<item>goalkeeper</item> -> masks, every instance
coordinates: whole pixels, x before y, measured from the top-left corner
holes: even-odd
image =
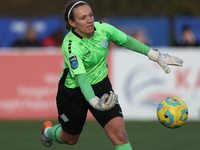
[[[182,60],[177,57],[166,54],[162,54],[158,51],[154,50],[142,43],[131,37],[109,24],[94,21],[93,13],[89,5],[83,1],[71,1],[67,4],[64,15],[64,18],[67,24],[66,28],[70,31],[65,37],[61,48],[64,59],[65,65],[62,72],[59,83],[56,100],[57,100],[58,118],[60,124],[53,126],[51,122],[49,121],[44,122],[41,137],[41,141],[46,147],[50,147],[52,145],[53,141],[57,143],[63,143],[72,145],[77,143],[85,122],[86,120],[87,112],[89,109],[95,118],[102,127],[114,145],[116,150],[132,150],[131,144],[129,142],[125,127],[122,111],[118,102],[118,97],[114,92],[108,76],[108,70],[106,60],[108,52],[108,43],[111,41],[123,47],[137,52],[147,56],[152,60],[158,63],[166,73],[170,72],[168,65],[173,65],[182,66]]]

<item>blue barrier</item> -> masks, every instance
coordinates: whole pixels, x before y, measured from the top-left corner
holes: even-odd
[[[23,37],[28,27],[29,29],[30,25],[37,33],[39,41],[40,40],[41,40],[47,36],[51,35],[52,34],[58,30],[62,28],[62,20],[60,17],[56,16],[51,16],[49,17],[35,17],[31,18],[23,17],[0,17],[0,43],[1,47],[9,47],[18,39]]]
[[[51,35],[58,30],[62,30],[65,35],[68,30],[63,30],[65,26],[63,19],[59,16],[35,17],[31,18],[23,17],[6,17],[0,16],[0,47],[10,47],[18,39],[24,35],[26,30],[28,26],[32,26],[36,31],[38,35],[38,39],[41,41],[47,36]],[[171,30],[171,21],[166,17],[109,17],[111,18],[106,18],[109,23],[113,25],[127,34],[131,36],[138,30],[143,31],[146,36],[148,40],[147,45],[154,47],[159,46],[170,46]],[[180,40],[182,30],[183,26],[187,25],[191,27],[194,32],[196,37],[199,42],[200,40],[200,17],[196,17],[178,16],[173,20],[173,24],[174,37],[176,41]]]
[[[193,32],[195,36],[199,43],[200,41],[200,17],[184,16],[177,16],[174,20],[174,25],[173,23],[174,29],[174,34],[176,41],[180,41],[182,36],[182,32],[183,28],[187,26],[187,27],[191,28],[191,29]]]
[[[128,17],[130,18],[108,18],[110,24],[114,25],[115,26],[123,31],[129,35],[132,36],[133,32],[136,30],[143,30],[146,34],[149,39],[150,43],[149,45],[152,46],[168,46],[170,43],[170,23],[168,18],[164,17],[142,17],[132,18]]]

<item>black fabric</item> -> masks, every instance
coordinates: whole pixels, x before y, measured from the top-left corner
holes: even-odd
[[[61,124],[64,131],[71,135],[73,135],[80,134],[86,120],[88,108],[90,110],[93,115],[102,127],[103,127],[112,119],[119,116],[123,117],[121,111],[122,111],[119,104],[117,104],[111,109],[107,111],[99,111],[95,109],[91,106],[89,104],[85,99],[82,93],[81,92],[80,88],[70,89],[65,86],[64,85],[63,81],[65,78],[65,72],[59,83],[59,85],[56,100],[57,98],[57,107],[59,116],[58,117],[59,121]],[[109,94],[111,90],[113,92],[112,87],[108,77],[107,77],[102,81],[94,85],[92,85],[92,87],[96,95],[100,98],[103,94],[107,93]],[[66,123],[61,116],[63,114],[69,119]]]
[[[66,68],[63,73],[62,78],[61,76],[60,83],[61,81],[64,85],[68,72],[69,72],[69,68]]]

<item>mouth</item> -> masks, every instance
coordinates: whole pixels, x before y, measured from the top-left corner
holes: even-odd
[[[93,29],[94,27],[94,25],[91,25],[86,27],[89,29]]]

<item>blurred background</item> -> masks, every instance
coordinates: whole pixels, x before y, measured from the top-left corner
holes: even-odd
[[[155,63],[150,61],[144,56],[117,46],[112,43],[109,48],[108,63],[110,69],[109,74],[115,91],[118,95],[126,123],[127,130],[131,143],[135,149],[164,150],[170,149],[175,150],[179,149],[186,150],[199,149],[200,101],[200,17],[200,0],[141,0],[137,1],[133,0],[86,0],[92,8],[96,21],[102,21],[107,22],[140,41],[151,47],[170,54],[178,56],[184,60],[183,68],[171,67],[172,70],[170,74],[165,74],[159,66]],[[57,113],[55,99],[57,90],[57,86],[64,63],[60,48],[63,38],[68,32],[65,28],[65,23],[63,19],[63,13],[67,0],[0,0],[0,134],[0,149],[13,150],[25,150],[45,149],[41,143],[39,138],[43,121],[50,120],[57,124]],[[171,130],[163,126],[157,121],[156,110],[159,102],[167,97],[173,97],[181,98],[188,105],[189,115],[188,121],[181,129]],[[90,113],[88,113],[88,119],[78,144],[74,146],[69,146],[56,144],[50,149],[97,149],[113,149],[112,144],[106,136],[106,135]]]
[[[110,0],[88,0],[87,2],[90,4],[94,12],[96,20],[102,20],[106,21],[122,30],[129,35],[137,37],[143,36],[142,40],[151,46],[174,46],[186,44],[181,42],[183,33],[187,28],[187,33],[192,32],[194,40],[197,40],[196,43],[190,43],[190,45],[199,45],[200,39],[199,19],[200,11],[198,7],[200,2],[196,0],[188,1],[190,0],[156,0],[152,3],[151,1],[143,0],[138,1],[128,0],[123,1],[117,0],[116,1]],[[35,1],[27,0],[21,0],[17,1],[13,0],[8,1],[2,0],[0,2],[0,46],[3,47],[17,46],[16,42],[19,38],[23,38],[30,27],[38,34],[36,36],[41,43],[37,44],[44,46],[50,45],[50,36],[57,40],[56,42],[62,43],[62,37],[66,34],[65,25],[62,15],[67,1],[63,0],[56,1],[52,0],[33,0]]]

